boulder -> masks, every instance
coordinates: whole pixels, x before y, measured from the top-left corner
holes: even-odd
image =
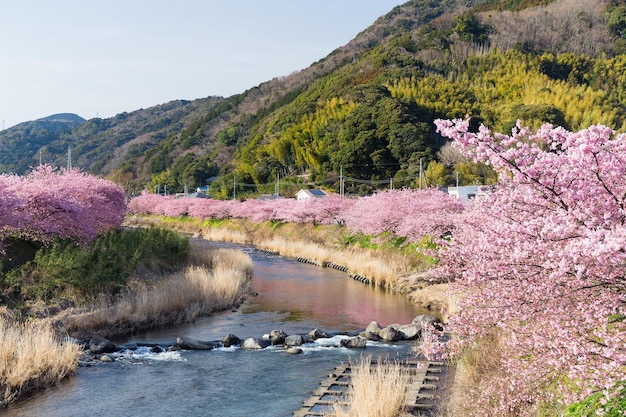
[[[433,315],[419,315],[413,319],[412,324],[418,325],[423,331],[425,325],[430,325],[434,326],[438,330],[443,330],[443,326],[441,320],[437,317]]]
[[[221,342],[223,347],[228,347],[235,346],[241,343],[241,340],[236,336],[230,333],[229,333],[222,338]]]
[[[303,353],[303,350],[301,348],[295,347],[286,347],[285,350],[286,353],[293,354],[299,354]]]
[[[308,333],[309,336],[314,340],[321,338],[327,338],[328,336],[328,334],[327,333],[316,328],[315,328]]]
[[[284,343],[287,346],[299,346],[304,345],[305,341],[302,335],[290,335],[285,338]]]
[[[275,329],[270,332],[269,336],[269,340],[272,345],[280,345],[284,344],[287,334],[281,329]]]
[[[94,335],[90,340],[88,346],[89,351],[94,354],[110,353],[115,351],[116,347],[113,342],[98,335]]]
[[[395,341],[402,340],[403,338],[401,334],[395,327],[391,326],[387,326],[379,332],[379,337],[385,341]]]
[[[176,342],[176,346],[181,349],[186,350],[210,350],[215,348],[219,345],[215,342],[209,342],[201,341],[193,339],[185,339],[178,337]]]
[[[414,324],[410,324],[408,325],[400,325],[397,329],[401,335],[403,340],[414,340],[421,336],[421,326]]]
[[[271,344],[267,341],[252,337],[250,337],[245,340],[242,345],[242,348],[247,349],[263,349]]]
[[[104,354],[98,359],[102,362],[112,362],[114,361],[112,357],[108,355]]]
[[[366,327],[365,332],[365,333],[369,333],[373,334],[378,335],[382,328],[378,322],[374,321],[373,321]]]
[[[151,353],[161,353],[165,352],[165,349],[162,347],[158,345],[151,347],[150,350]]]
[[[340,342],[340,346],[343,347],[351,349],[361,349],[366,347],[366,339],[365,339],[361,337],[351,337],[353,338],[342,339]]]
[[[367,330],[362,332],[358,335],[372,341],[377,341],[381,340],[381,338],[378,333],[374,333],[368,332]]]

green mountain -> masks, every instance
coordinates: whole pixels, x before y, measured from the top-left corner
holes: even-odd
[[[72,130],[87,121],[76,114],[62,113],[31,121],[21,123],[9,129],[0,132],[0,172],[16,172],[23,173],[33,166],[37,165],[41,156],[40,152],[51,144],[59,141],[63,138],[72,134]],[[67,147],[64,152],[67,153]]]
[[[306,184],[338,190],[341,172],[349,192],[368,192],[379,187],[415,185],[419,171],[425,169],[430,184],[450,182],[452,172],[460,173],[462,183],[489,182],[489,170],[464,161],[444,162],[440,150],[444,143],[434,130],[433,119],[470,116],[498,131],[508,131],[518,119],[535,128],[546,121],[576,130],[598,122],[626,131],[626,8],[621,1],[585,0],[412,0],[390,11],[344,46],[299,73],[270,80],[231,98],[213,97],[191,101],[176,101],[104,119],[87,120],[65,129],[28,130],[20,125],[0,133],[0,170],[23,173],[41,157],[45,161],[64,167],[69,147],[72,151],[73,165],[120,182],[130,193],[165,185],[173,192],[202,185],[211,177],[211,193],[220,197],[253,193],[272,192],[280,177],[281,193],[288,194]]]

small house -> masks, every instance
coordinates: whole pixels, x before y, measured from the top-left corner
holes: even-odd
[[[488,194],[491,188],[487,186],[472,185],[470,186],[448,187],[448,194],[453,197],[460,199],[465,202],[477,197],[483,197]]]
[[[327,193],[322,190],[318,189],[301,189],[296,195],[296,199],[299,201],[306,201],[318,198],[323,198],[327,196]]]

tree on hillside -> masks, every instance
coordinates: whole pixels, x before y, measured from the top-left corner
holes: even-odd
[[[452,142],[446,142],[439,150],[437,153],[437,157],[440,162],[445,166],[451,170],[457,163],[463,162],[467,162],[469,159],[460,152],[457,148],[452,145]]]
[[[574,402],[599,391],[611,396],[617,383],[626,379],[626,185],[626,136],[603,126],[593,126],[576,133],[546,124],[534,134],[518,126],[511,135],[495,134],[483,126],[475,133],[469,132],[467,120],[437,121],[439,132],[454,141],[466,155],[490,165],[500,174],[500,188],[488,198],[476,200],[465,214],[464,223],[443,246],[438,276],[451,282],[451,290],[460,297],[461,312],[450,319],[450,328],[458,337],[447,344],[449,354],[457,354],[477,340],[498,337],[501,371],[476,385],[476,415],[533,416],[541,402]]]
[[[483,43],[487,41],[488,27],[479,21],[475,14],[471,13],[465,13],[456,17],[456,24],[454,28],[455,33],[457,33],[460,39],[470,42]]]
[[[626,38],[626,6],[622,5],[615,8],[611,13],[608,20],[607,25],[610,30],[617,36],[621,38]]]

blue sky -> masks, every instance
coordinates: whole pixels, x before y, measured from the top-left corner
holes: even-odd
[[[98,117],[104,118],[177,99],[192,99],[216,95],[225,96],[240,93],[265,81],[301,70],[348,42],[377,19],[405,1],[396,0],[100,0],[0,0],[0,119],[4,128],[57,113],[75,113],[87,119]]]

